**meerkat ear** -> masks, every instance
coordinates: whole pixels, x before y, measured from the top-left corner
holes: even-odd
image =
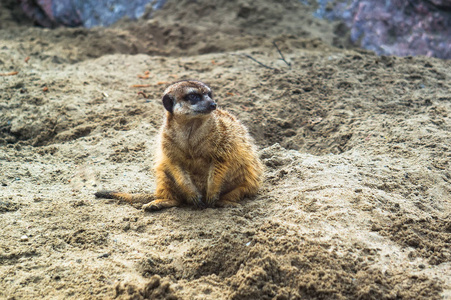
[[[163,100],[163,104],[166,110],[170,112],[171,113],[173,113],[173,108],[174,104],[172,98],[168,95],[164,95]]]

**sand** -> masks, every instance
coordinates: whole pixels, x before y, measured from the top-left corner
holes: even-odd
[[[206,1],[181,1],[177,7],[170,1],[162,11],[147,13],[154,18],[132,22],[125,20],[109,28],[77,29],[60,28],[53,30],[34,27],[22,18],[11,0],[4,2],[0,17],[0,74],[0,102],[0,299],[23,299],[261,299],[451,299],[451,120],[451,62],[427,57],[379,57],[370,52],[348,48],[346,33],[339,30],[343,26],[314,19],[300,2],[288,0],[275,5],[268,1],[219,1],[216,9]],[[162,91],[169,82],[191,77],[210,83],[219,106],[237,115],[253,134],[266,169],[264,183],[257,197],[244,200],[239,208],[199,210],[189,206],[148,213],[133,205],[93,197],[96,191],[104,189],[132,192],[152,192],[156,186],[152,168],[157,134],[163,120]],[[282,60],[272,41],[276,42],[291,67]],[[247,58],[248,54],[270,68],[266,68]]]

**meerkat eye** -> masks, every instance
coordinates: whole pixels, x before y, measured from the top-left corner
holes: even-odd
[[[210,92],[208,92],[207,96],[208,94],[208,97],[212,98],[212,93]]]
[[[202,100],[202,96],[200,94],[196,93],[191,93],[185,96],[185,100],[189,101],[192,104],[194,104]]]

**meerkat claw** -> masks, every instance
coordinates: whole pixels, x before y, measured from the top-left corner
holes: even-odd
[[[216,197],[212,197],[208,199],[207,199],[206,203],[207,201],[207,206],[210,207],[215,207],[216,204],[219,198],[219,196],[214,196]]]
[[[207,206],[202,200],[202,196],[196,196],[198,197],[193,197],[192,200],[193,204],[197,207],[203,209],[207,207]]]

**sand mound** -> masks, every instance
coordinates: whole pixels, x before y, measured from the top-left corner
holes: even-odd
[[[110,28],[48,30],[29,26],[12,18],[14,10],[2,10],[1,17],[13,25],[0,30],[0,74],[19,73],[0,77],[0,226],[0,298],[35,298],[204,299],[439,299],[450,297],[451,272],[450,192],[450,76],[451,62],[423,57],[379,57],[367,51],[334,48],[341,39],[333,33],[334,25],[314,20],[299,1],[284,1],[276,6],[268,2],[223,1],[215,8],[207,1],[182,1],[180,7],[171,2],[151,20],[123,21]],[[236,114],[250,130],[260,149],[260,155],[266,167],[265,182],[258,196],[238,208],[197,210],[188,206],[155,213],[145,213],[137,207],[93,197],[96,190],[113,189],[134,192],[151,192],[156,188],[152,168],[156,136],[163,117],[161,94],[168,82],[185,78],[197,78],[210,84],[220,106]],[[272,42],[276,42],[291,66],[282,61]],[[249,55],[272,69],[263,67],[245,56]]]

